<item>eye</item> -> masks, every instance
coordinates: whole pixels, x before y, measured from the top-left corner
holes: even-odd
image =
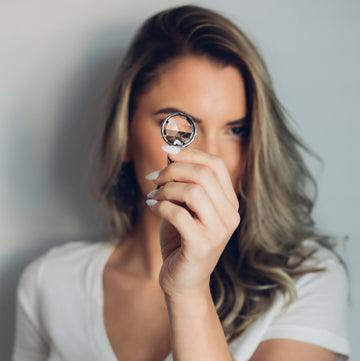
[[[243,125],[245,126],[239,126],[233,127],[228,129],[228,132],[233,135],[240,137],[247,137],[249,133],[249,126],[247,125]]]

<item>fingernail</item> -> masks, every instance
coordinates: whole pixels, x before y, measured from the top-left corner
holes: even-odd
[[[157,189],[154,190],[147,194],[148,199],[149,198],[151,198],[157,193]]]
[[[177,146],[164,145],[163,147],[162,145],[162,149],[167,153],[172,154],[178,154],[180,152],[181,148]]]
[[[159,202],[157,200],[149,199],[147,201],[146,199],[146,204],[149,206],[153,206]]]
[[[155,171],[145,176],[145,179],[150,180],[154,180],[158,178],[160,171]]]

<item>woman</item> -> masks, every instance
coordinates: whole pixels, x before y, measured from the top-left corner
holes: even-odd
[[[307,192],[313,181],[299,153],[303,146],[289,128],[283,110],[274,93],[268,73],[259,53],[246,36],[228,20],[209,10],[185,5],[159,13],[147,20],[137,34],[122,62],[115,84],[101,142],[101,195],[107,207],[114,241],[95,244],[74,242],[52,250],[30,265],[24,273],[19,286],[16,342],[13,360],[146,360],[150,361],[233,360],[271,361],[294,360],[345,360],[349,351],[343,323],[347,294],[347,281],[343,267],[331,250],[328,238],[315,232],[311,214],[313,203]],[[194,142],[186,149],[164,145],[159,128],[163,119],[175,112],[185,112],[195,120],[198,131]]]

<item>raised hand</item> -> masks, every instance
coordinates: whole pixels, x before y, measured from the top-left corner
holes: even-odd
[[[209,288],[209,281],[211,273],[215,267],[223,250],[240,221],[238,200],[225,164],[221,158],[193,149],[184,149],[178,154],[169,154],[172,163],[162,170],[153,183],[161,187],[151,194],[152,201],[150,207],[153,212],[162,218],[160,237],[163,261],[163,265],[159,277],[161,287],[167,295],[186,295],[195,294]]]

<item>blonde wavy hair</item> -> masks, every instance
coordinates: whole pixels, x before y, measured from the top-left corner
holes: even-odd
[[[125,156],[129,126],[139,95],[145,92],[154,83],[163,65],[175,58],[189,55],[205,57],[216,64],[236,66],[245,80],[250,130],[245,149],[246,158],[243,175],[238,188],[239,192],[241,223],[226,247],[211,277],[211,290],[218,314],[229,342],[235,339],[254,321],[269,309],[278,291],[285,293],[291,303],[296,296],[293,280],[298,265],[309,256],[303,251],[302,242],[306,239],[313,239],[324,244],[329,243],[327,237],[316,234],[311,216],[316,189],[316,185],[299,152],[308,150],[290,128],[287,119],[286,113],[275,95],[270,77],[264,62],[256,47],[242,31],[230,21],[214,11],[194,6],[183,6],[161,12],[148,19],[139,30],[122,61],[113,88],[100,145],[100,195],[106,206],[113,237],[121,241],[129,235],[137,221],[141,196],[132,164],[123,162]]]

